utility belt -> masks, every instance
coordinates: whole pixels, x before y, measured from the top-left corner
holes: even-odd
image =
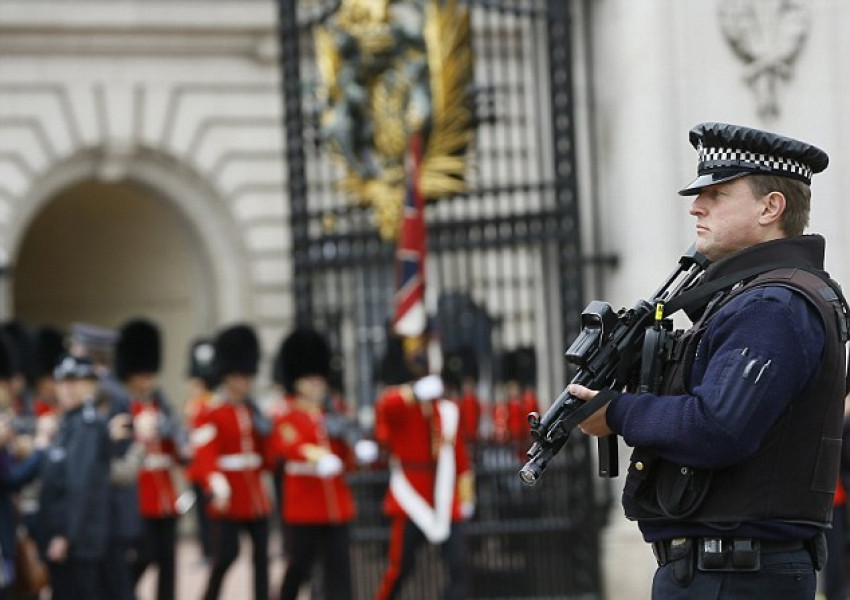
[[[701,572],[758,572],[761,564],[761,556],[765,554],[806,550],[810,556],[815,569],[820,570],[826,563],[826,544],[825,537],[821,532],[811,540],[773,541],[750,538],[676,538],[652,542],[652,549],[659,566],[672,565],[675,579],[685,585],[692,579],[694,565]]]

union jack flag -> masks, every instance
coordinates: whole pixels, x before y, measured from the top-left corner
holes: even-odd
[[[422,142],[421,137],[416,133],[411,139],[408,183],[408,187],[402,214],[402,220],[396,252],[397,286],[395,297],[395,314],[393,320],[393,330],[399,335],[413,337],[422,335],[426,331],[427,319],[424,296],[425,282],[426,233],[424,212],[425,202],[420,188]]]

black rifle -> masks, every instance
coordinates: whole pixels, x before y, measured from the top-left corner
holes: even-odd
[[[664,313],[665,304],[694,286],[708,264],[707,258],[696,252],[693,245],[680,259],[677,267],[651,297],[651,301],[640,300],[630,309],[623,308],[616,314],[609,303],[592,301],[582,313],[582,330],[565,354],[568,361],[579,368],[571,382],[601,391],[591,400],[584,402],[573,396],[565,388],[541,419],[538,413],[529,414],[528,419],[534,441],[527,453],[528,461],[518,474],[526,485],[534,485],[552,458],[562,449],[574,428],[612,399],[616,392],[634,381],[642,363],[639,390],[647,391],[656,389],[663,371],[664,356],[670,351],[672,322]],[[598,438],[599,477],[616,477],[618,473],[617,440],[615,435]]]

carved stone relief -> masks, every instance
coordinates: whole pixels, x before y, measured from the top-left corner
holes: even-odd
[[[745,65],[744,80],[755,92],[758,115],[767,122],[777,118],[780,112],[779,82],[790,80],[794,73],[794,64],[806,42],[810,27],[810,8],[800,0],[718,0],[718,14],[720,27],[728,44]]]

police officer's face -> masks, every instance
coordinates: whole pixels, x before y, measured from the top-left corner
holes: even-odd
[[[707,187],[694,199],[689,213],[696,217],[696,250],[712,261],[716,261],[743,249],[776,237],[774,228],[769,226],[775,221],[768,217],[775,208],[771,206],[771,194],[761,197],[756,197],[744,177],[727,182]]]
[[[56,389],[58,404],[61,410],[66,411],[74,409],[81,402],[78,398],[73,379],[62,379],[57,382]]]

